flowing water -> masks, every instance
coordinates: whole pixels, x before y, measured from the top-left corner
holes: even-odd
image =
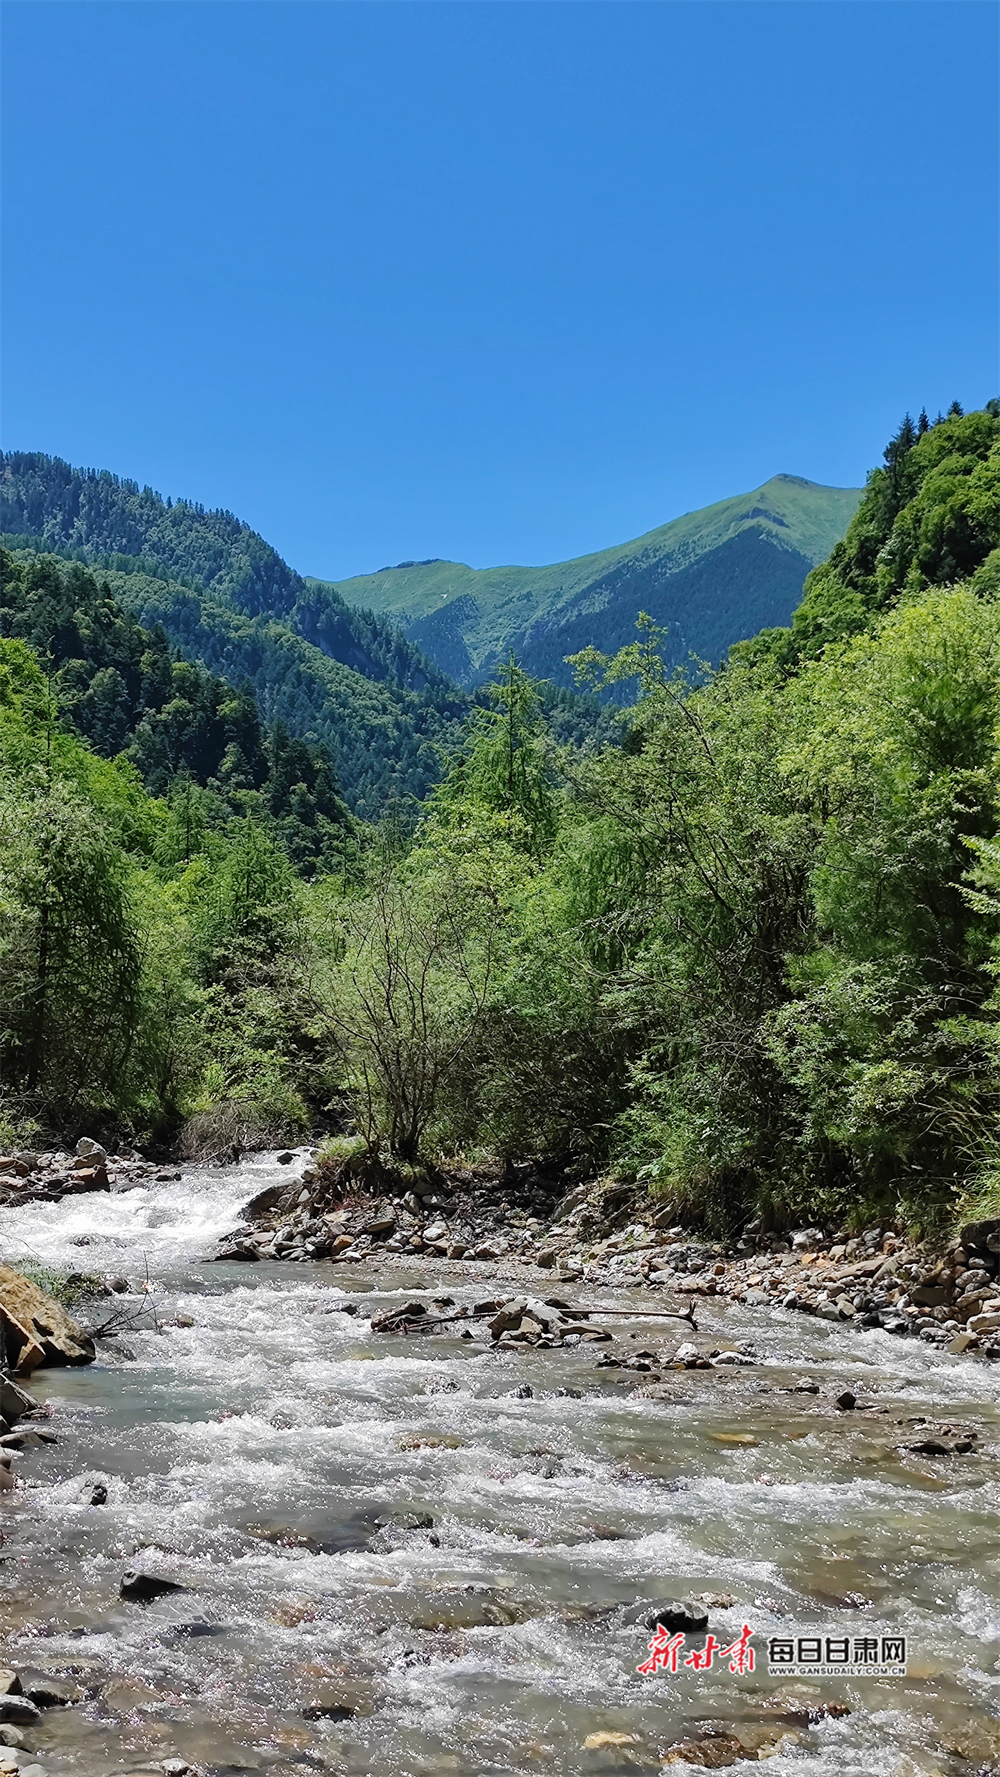
[[[213,1771],[331,1771],[361,1777],[609,1772],[658,1768],[665,1748],[712,1727],[762,1742],[773,1777],[972,1772],[1000,1745],[1000,1374],[912,1342],[709,1300],[698,1311],[702,1344],[751,1342],[757,1366],[669,1372],[661,1400],[633,1393],[647,1378],[596,1366],[602,1347],[497,1354],[480,1341],[372,1335],[369,1315],[395,1298],[446,1292],[460,1302],[498,1293],[495,1281],[458,1268],[210,1264],[204,1258],[246,1198],[289,1170],[261,1157],[167,1183],[2,1212],[4,1256],[128,1277],[138,1293],[148,1272],[159,1329],[128,1331],[88,1369],[39,1372],[34,1382],[59,1442],[21,1458],[19,1489],[1,1497],[0,1613],[7,1662],[75,1675],[89,1699],[71,1710],[51,1710],[32,1740],[47,1769],[93,1777],[175,1755]],[[757,1668],[638,1675],[650,1632],[623,1623],[612,1607],[707,1592],[736,1600],[710,1608],[710,1628],[726,1647],[752,1627]],[[908,1635],[908,1676],[785,1682],[766,1669],[769,1637]],[[900,1452],[920,1417],[978,1429],[980,1453],[937,1459]],[[143,1605],[120,1600],[121,1573],[133,1565],[152,1568],[189,1588]],[[677,1349],[669,1323],[617,1321],[613,1352]],[[645,1306],[637,1292],[561,1286],[587,1304]],[[805,1709],[830,1697],[851,1712],[809,1723]],[[846,1386],[875,1409],[841,1414],[833,1399]],[[781,1392],[807,1377],[820,1395]],[[106,1505],[89,1503],[96,1482],[107,1485]]]

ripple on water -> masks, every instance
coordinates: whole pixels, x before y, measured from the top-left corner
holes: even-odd
[[[100,1699],[52,1717],[39,1741],[79,1777],[174,1753],[200,1763],[258,1768],[304,1755],[344,1774],[546,1772],[556,1777],[658,1766],[663,1749],[709,1722],[748,1733],[778,1680],[691,1672],[645,1681],[635,1672],[647,1637],[619,1625],[613,1610],[636,1599],[705,1592],[737,1601],[710,1609],[715,1633],[733,1638],[745,1618],[762,1637],[795,1629],[909,1630],[917,1653],[914,1681],[819,1683],[851,1704],[850,1716],[795,1728],[801,1741],[767,1761],[773,1777],[873,1777],[934,1768],[940,1736],[975,1711],[998,1710],[1000,1560],[997,1374],[906,1342],[718,1304],[705,1305],[704,1338],[751,1340],[763,1360],[756,1369],[672,1374],[668,1400],[631,1395],[636,1377],[594,1369],[592,1351],[502,1356],[447,1340],[384,1339],[335,1309],[345,1290],[369,1310],[408,1294],[434,1295],[437,1282],[299,1266],[213,1267],[203,1257],[246,1199],[283,1172],[265,1155],[243,1166],[190,1173],[180,1183],[0,1213],[0,1232],[51,1265],[120,1271],[138,1286],[149,1270],[160,1328],[128,1333],[134,1357],[38,1378],[61,1442],[24,1460],[31,1486],[9,1498],[0,1603],[11,1659],[86,1667],[105,1688]],[[975,1422],[984,1454],[943,1463],[899,1454],[903,1419],[919,1415]],[[123,1567],[145,1561],[190,1589],[140,1608],[117,1598]],[[831,1398],[847,1384],[888,1413],[836,1415]],[[779,1392],[804,1373],[820,1383],[818,1398]],[[473,1300],[485,1287],[448,1278],[449,1294]],[[628,1746],[583,1747],[598,1733],[629,1735]],[[644,1324],[639,1338],[667,1350],[676,1340]],[[605,1305],[637,1304],[635,1291],[600,1291]],[[107,1506],[87,1505],[96,1475],[107,1480]],[[752,1430],[752,1445],[715,1439]],[[510,1393],[530,1377],[533,1399]],[[195,1326],[166,1325],[181,1311]]]

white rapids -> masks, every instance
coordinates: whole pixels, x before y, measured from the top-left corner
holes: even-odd
[[[348,1777],[537,1777],[653,1770],[676,1743],[729,1733],[766,1756],[772,1777],[957,1777],[1000,1757],[1000,1373],[894,1338],[710,1301],[698,1310],[702,1341],[751,1343],[755,1366],[668,1373],[664,1399],[633,1392],[656,1377],[596,1367],[601,1347],[505,1354],[451,1337],[379,1337],[369,1330],[373,1309],[402,1294],[472,1300],[499,1289],[483,1267],[216,1264],[206,1257],[248,1197],[288,1170],[262,1155],[238,1166],[187,1173],[180,1181],[0,1211],[4,1258],[127,1278],[133,1291],[97,1305],[130,1320],[90,1368],[37,1374],[58,1443],[22,1456],[18,1490],[4,1497],[0,1600],[5,1663],[72,1675],[86,1697],[72,1709],[48,1711],[32,1742],[46,1771],[96,1777],[176,1756],[209,1773],[330,1771]],[[733,1675],[726,1662],[641,1677],[649,1633],[620,1619],[635,1602],[709,1594],[709,1627],[723,1646],[753,1628],[756,1670]],[[766,1664],[770,1637],[880,1637],[907,1635],[907,1677],[781,1680]],[[968,1424],[979,1432],[979,1453],[937,1460],[905,1450],[920,1419]],[[142,1606],[119,1598],[121,1574],[145,1566],[185,1587]],[[674,1350],[678,1332],[620,1320],[611,1351]],[[573,1288],[588,1305],[639,1306],[637,1293]],[[847,1385],[874,1409],[838,1415],[832,1398]],[[820,1384],[819,1396],[782,1393],[804,1376]],[[107,1486],[107,1504],[90,1504],[95,1484]]]

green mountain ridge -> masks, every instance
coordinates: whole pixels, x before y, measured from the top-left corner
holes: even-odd
[[[110,591],[144,626],[160,625],[182,656],[237,686],[248,680],[265,721],[282,720],[292,735],[327,747],[340,789],[354,814],[373,819],[392,802],[420,802],[441,775],[443,757],[455,746],[471,706],[469,696],[388,622],[350,607],[331,589],[308,586],[263,539],[231,514],[184,501],[165,501],[152,490],[102,471],[82,470],[42,453],[0,453],[0,534],[8,548],[69,558],[99,571]]]
[[[473,685],[485,679],[511,648],[530,672],[568,685],[573,679],[564,657],[591,643],[610,652],[630,641],[641,609],[668,631],[668,655],[677,662],[692,654],[718,662],[734,642],[790,620],[808,573],[846,532],[863,490],[826,487],[783,473],[754,490],[679,517],[627,543],[569,561],[540,567],[508,566],[481,570],[443,559],[409,563],[341,581],[306,580],[310,586],[329,588],[349,603],[395,621],[432,661],[462,684]]]

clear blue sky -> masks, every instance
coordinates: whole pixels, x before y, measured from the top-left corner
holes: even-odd
[[[476,564],[552,561],[611,544],[784,470],[836,485],[860,483],[905,409],[977,405],[997,391],[997,8],[977,0],[735,0],[404,4],[223,0],[9,0],[5,8],[4,445],[45,450],[238,513],[302,571],[336,578],[411,557],[448,556]]]

